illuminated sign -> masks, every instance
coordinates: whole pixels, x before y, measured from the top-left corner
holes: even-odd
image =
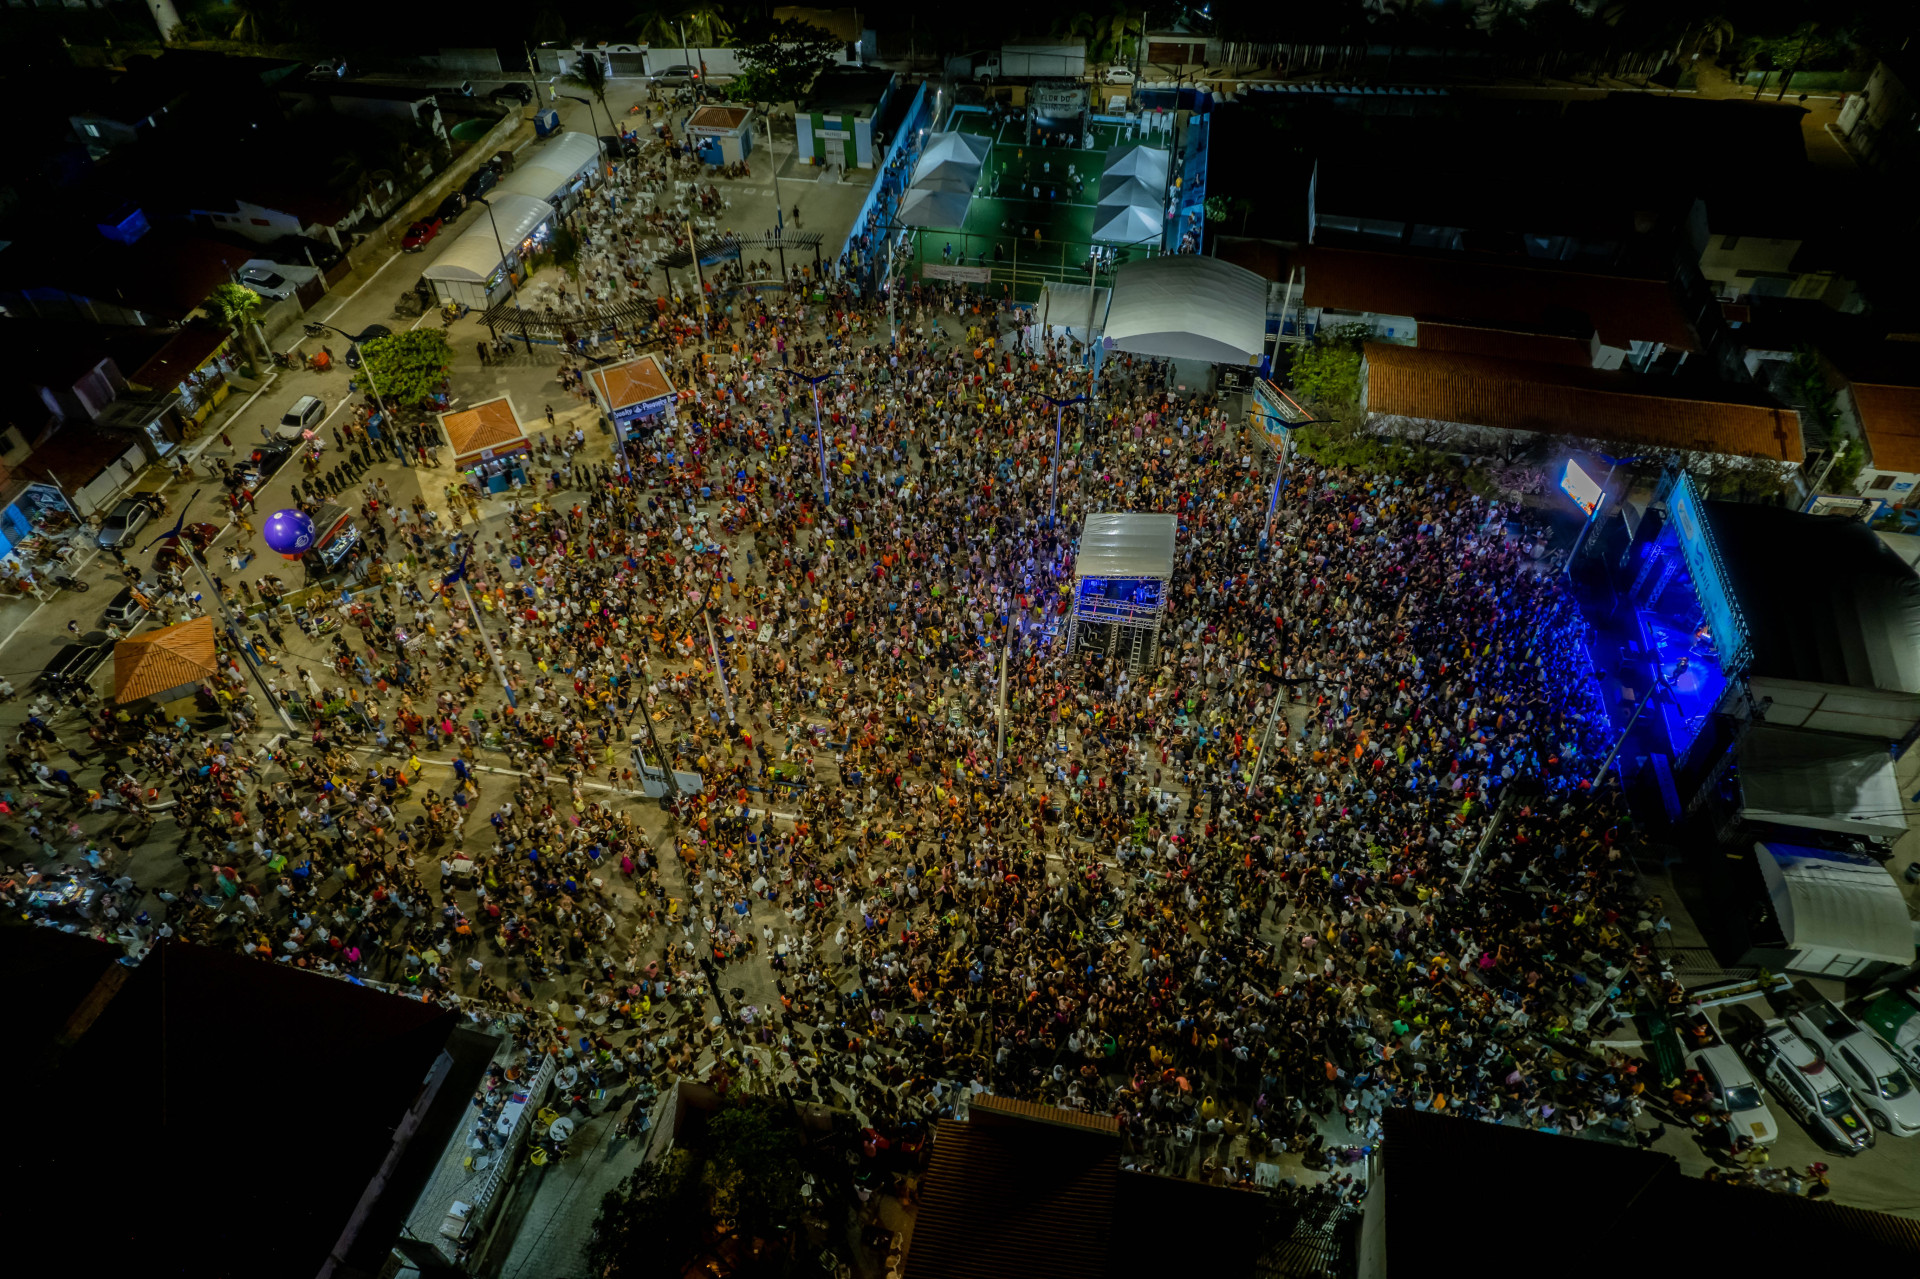
[[[1689,476],[1681,473],[1666,495],[1667,508],[1697,598],[1703,610],[1723,669],[1731,673],[1743,669],[1751,653],[1749,636],[1704,518],[1700,499]]]
[[[1573,460],[1569,459],[1559,483],[1561,490],[1591,518],[1605,496],[1601,485]]]

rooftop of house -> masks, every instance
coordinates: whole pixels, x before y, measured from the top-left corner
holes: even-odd
[[[118,964],[119,948],[69,938],[51,929],[0,928],[0,956],[11,974],[33,973],[31,983],[9,983],[3,999],[26,1076],[18,1082],[30,1095],[102,1098],[138,1094],[140,1125],[160,1157],[166,1180],[220,1205],[219,1247],[197,1251],[195,1271],[206,1274],[315,1274],[326,1263],[394,1145],[394,1128],[415,1104],[443,1051],[454,1057],[448,1088],[456,1121],[487,1059],[452,1011],[281,964],[165,941],[137,969]],[[127,1115],[121,1105],[62,1106],[60,1139],[25,1143],[12,1162],[23,1176],[10,1199],[16,1212],[53,1218],[71,1213],[71,1185],[98,1177],[102,1150],[125,1149]],[[345,1262],[369,1273],[378,1269],[405,1213],[448,1137],[446,1108],[436,1107],[396,1167]],[[87,1223],[89,1243],[119,1255],[136,1255],[178,1230],[180,1198],[165,1193],[137,1196]]]
[[[1690,351],[1699,345],[1668,280],[1561,269],[1551,264],[1459,254],[1373,251],[1316,245],[1295,251],[1291,258],[1304,272],[1300,305],[1473,324],[1524,331],[1566,333],[1597,332],[1605,344],[1625,349],[1638,339]]]
[[[1366,403],[1370,413],[1526,432],[1533,432],[1684,451],[1752,457],[1799,464],[1805,458],[1797,413],[1777,405],[1752,388],[1461,353],[1367,343]]]

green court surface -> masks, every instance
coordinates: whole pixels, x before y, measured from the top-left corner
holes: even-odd
[[[915,264],[985,266],[992,272],[991,294],[1034,301],[1047,280],[1086,281],[1099,179],[1112,149],[1122,140],[1120,126],[1094,124],[1095,149],[1028,145],[1022,127],[1008,121],[990,151],[963,227],[917,231]],[[958,131],[980,135],[990,134],[985,115],[965,112],[952,123]],[[1114,265],[1147,255],[1147,246],[1114,246]],[[1105,282],[1111,265],[1103,262],[1099,277]]]

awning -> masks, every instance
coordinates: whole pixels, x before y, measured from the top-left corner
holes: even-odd
[[[601,153],[601,144],[595,136],[575,131],[569,131],[557,135],[525,153],[519,163],[519,167],[535,167],[548,169],[574,177],[597,170]]]
[[[1866,857],[1779,843],[1761,843],[1755,845],[1757,859],[1787,945],[1800,953],[1790,967],[1797,971],[1848,973],[1875,962],[1907,965],[1915,956],[1914,932],[1900,888],[1886,868]]]
[[[910,188],[904,196],[897,217],[902,224],[914,227],[957,230],[964,226],[972,197],[964,192]]]
[[[1178,519],[1172,514],[1143,513],[1107,513],[1086,516],[1074,569],[1076,577],[1103,578],[1172,578]]]
[[[472,224],[438,260],[423,272],[423,278],[432,281],[466,282],[484,285],[502,263],[501,246],[511,253],[518,244],[556,212],[544,198],[510,192],[487,197],[492,207],[493,218],[482,208]],[[498,239],[494,236],[497,222]]]
[[[1743,815],[1747,820],[1893,839],[1906,832],[1907,826],[1893,764],[1884,746],[1855,738],[1776,727],[1754,726],[1740,752],[1738,775],[1743,797]]]
[[[1243,365],[1257,361],[1265,346],[1267,282],[1255,274],[1220,260],[1192,255],[1164,255],[1121,266],[1116,273],[1112,306],[1104,334],[1114,348],[1137,354]]]
[[[1068,330],[1072,337],[1083,342],[1088,340],[1088,323],[1090,311],[1094,330],[1098,331],[1110,304],[1110,290],[1103,287],[1097,289],[1084,284],[1049,282],[1042,286],[1041,296],[1030,313],[1035,324],[1044,323],[1050,328]]]
[[[153,698],[166,702],[192,689],[218,669],[213,619],[204,616],[177,625],[145,632],[117,642],[114,649],[114,699],[117,705]]]

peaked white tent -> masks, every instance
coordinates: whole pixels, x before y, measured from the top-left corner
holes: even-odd
[[[1164,186],[1170,171],[1170,153],[1165,149],[1134,143],[1115,148],[1104,170],[1103,177],[1115,175],[1137,177],[1153,186]]]
[[[1265,344],[1267,282],[1255,273],[1219,260],[1195,255],[1164,255],[1124,265],[1117,269],[1105,336],[1114,349],[1166,358],[1240,364],[1259,359]]]
[[[1127,177],[1116,180],[1102,179],[1102,189],[1096,204],[1101,207],[1127,205],[1156,209],[1162,202],[1163,188],[1149,185],[1138,178]]]
[[[958,230],[964,225],[972,197],[965,191],[940,190],[910,187],[902,200],[897,216],[902,224],[915,227]]]
[[[1123,244],[1137,244],[1143,241],[1157,241],[1161,235],[1161,222],[1154,209],[1133,205],[1119,204],[1097,206],[1095,214],[1095,223],[1091,238],[1101,242]]]
[[[990,145],[988,139],[974,135],[947,132],[932,136],[915,167],[912,186],[919,187],[945,182],[964,183],[964,189],[971,192],[983,167]]]

